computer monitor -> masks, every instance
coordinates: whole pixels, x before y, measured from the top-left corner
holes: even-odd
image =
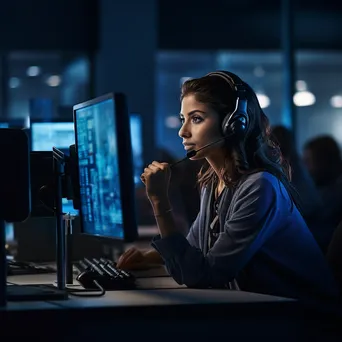
[[[137,228],[135,212],[134,187],[132,160],[132,153],[129,120],[125,98],[124,94],[108,94],[77,105],[73,107],[76,138],[76,147],[80,193],[80,217],[82,233],[128,242],[134,241],[137,237]]]
[[[67,119],[49,118],[51,119],[32,119],[30,124],[31,148],[32,151],[47,151],[52,152],[52,147],[56,147],[65,153],[69,155],[69,146],[75,143],[75,139],[74,124],[72,120],[68,121]],[[72,201],[65,198],[62,199],[63,212],[72,214],[73,215],[78,215],[78,210],[74,209]]]
[[[131,113],[130,118],[131,142],[132,146],[133,160],[133,167],[134,171],[133,173],[135,185],[138,186],[142,185],[140,178],[140,176],[143,171],[143,152],[142,129],[142,123],[141,116],[136,113]]]
[[[50,119],[46,121],[42,120],[31,120],[31,147],[32,151],[52,151],[52,147],[56,147],[69,155],[69,146],[75,143],[74,123],[71,121],[54,119]]]

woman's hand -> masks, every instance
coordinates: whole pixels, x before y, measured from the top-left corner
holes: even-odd
[[[126,270],[133,269],[137,269],[141,268],[141,266],[145,264],[144,261],[144,256],[143,252],[138,249],[134,247],[132,247],[123,253],[118,260],[117,265],[118,268],[123,269],[128,269]]]
[[[146,193],[151,202],[152,201],[167,198],[168,196],[168,190],[171,176],[171,172],[169,164],[165,163],[161,163],[154,161],[145,168],[143,173],[140,178],[145,185],[146,189]]]
[[[132,270],[143,270],[150,269],[163,264],[163,260],[162,259],[157,251],[153,249],[145,251],[140,250],[134,247],[132,247],[123,253],[118,260],[116,266],[121,269]]]

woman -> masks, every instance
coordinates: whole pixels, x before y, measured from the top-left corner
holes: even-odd
[[[143,267],[153,263],[165,263],[169,273],[177,283],[191,287],[212,288],[229,288],[296,298],[314,299],[336,295],[335,283],[320,251],[296,206],[295,193],[290,186],[286,173],[281,164],[280,150],[270,141],[268,121],[260,106],[253,90],[235,75],[227,72],[214,72],[203,77],[185,82],[182,88],[180,117],[182,124],[179,134],[191,160],[206,159],[206,166],[200,171],[199,182],[202,190],[200,211],[186,238],[177,230],[168,198],[168,186],[171,172],[168,164],[155,161],[147,167],[141,177],[154,212],[160,234],[152,243],[154,250],[143,252],[133,248],[125,252],[118,261],[118,267],[129,269]],[[197,151],[208,144],[207,148]]]

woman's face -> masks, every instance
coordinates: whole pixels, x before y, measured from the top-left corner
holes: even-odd
[[[180,117],[182,125],[179,131],[179,135],[183,140],[183,144],[186,151],[189,152],[193,150],[197,150],[204,146],[217,140],[223,137],[221,129],[220,115],[207,105],[197,101],[194,95],[189,95],[184,97],[181,104],[181,110]],[[197,160],[210,157],[213,154],[222,149],[223,141],[210,147],[204,149],[190,159],[193,160]]]

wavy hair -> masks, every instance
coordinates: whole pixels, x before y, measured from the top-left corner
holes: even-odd
[[[272,174],[281,181],[291,197],[299,206],[299,198],[297,193],[290,183],[291,177],[291,170],[289,165],[286,160],[282,155],[279,146],[272,140],[270,127],[268,119],[261,108],[256,95],[252,88],[246,83],[239,79],[236,75],[229,73],[229,76],[236,82],[242,83],[246,89],[247,109],[249,117],[249,124],[243,139],[232,141],[230,140],[225,143],[226,156],[224,166],[221,171],[221,175],[227,187],[231,187],[235,186],[243,175],[259,171],[266,171]],[[236,96],[232,87],[222,78],[218,76],[205,76],[200,78],[191,79],[187,81],[182,85],[181,94],[181,101],[185,96],[194,95],[196,100],[207,105],[220,115],[221,123],[225,117],[234,111],[236,102]],[[201,187],[205,186],[217,179],[216,173],[209,163],[205,162],[198,176],[198,182]]]

